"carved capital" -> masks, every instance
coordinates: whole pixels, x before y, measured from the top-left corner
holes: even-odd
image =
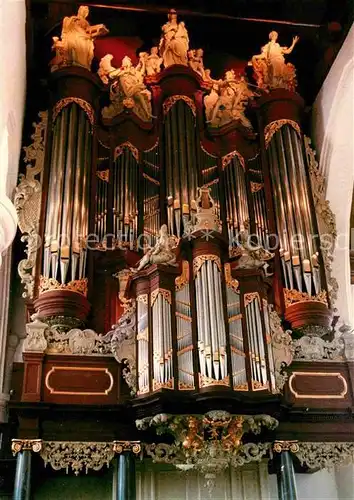
[[[39,453],[42,449],[42,443],[43,443],[41,439],[12,439],[12,444],[11,446],[12,452],[14,456],[18,453],[24,451],[31,451],[37,453]]]
[[[115,453],[120,454],[124,452],[131,452],[136,455],[138,455],[141,451],[141,445],[140,441],[113,441],[113,449]]]
[[[299,449],[298,441],[294,440],[290,441],[275,441],[273,445],[273,451],[279,453],[283,452],[284,451],[291,451],[292,453],[296,453],[300,450]]]

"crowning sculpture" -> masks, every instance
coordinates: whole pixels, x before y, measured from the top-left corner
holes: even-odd
[[[162,26],[162,33],[159,46],[160,53],[163,59],[164,68],[177,64],[184,65],[188,64],[187,54],[189,46],[189,40],[188,33],[183,22],[178,23],[176,10],[171,9],[168,15],[168,22]]]
[[[269,35],[269,42],[262,47],[260,54],[253,56],[251,61],[249,64],[253,66],[256,80],[259,87],[266,90],[277,88],[286,88],[289,90],[294,91],[296,86],[296,71],[294,65],[290,63],[286,63],[284,56],[291,53],[299,39],[299,37],[295,36],[290,47],[283,47],[277,42],[278,34],[276,31],[272,31]]]
[[[101,73],[101,78],[108,79],[113,81],[110,88],[110,96],[111,104],[107,107],[103,108],[102,113],[103,118],[112,118],[119,114],[125,109],[130,109],[144,121],[150,121],[152,117],[151,102],[151,93],[147,88],[143,80],[145,69],[144,59],[142,58],[137,66],[133,66],[131,59],[127,56],[124,57],[120,68],[116,69],[110,65],[111,59],[105,56],[107,59],[100,63]]]
[[[90,70],[92,61],[94,56],[94,41],[98,36],[102,36],[108,33],[107,28],[102,24],[91,26],[87,20],[89,9],[87,6],[80,6],[77,15],[64,18],[62,27],[61,40],[57,37],[53,37],[53,49],[57,53],[50,63],[52,72],[63,67],[73,65],[80,66]]]

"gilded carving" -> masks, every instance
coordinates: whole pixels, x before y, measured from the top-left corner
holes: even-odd
[[[253,193],[255,193],[263,189],[264,185],[263,183],[252,182],[251,180],[250,185],[252,194]]]
[[[301,136],[301,132],[300,127],[298,123],[292,120],[288,119],[281,119],[272,122],[266,125],[264,129],[264,133],[265,143],[266,148],[268,147],[273,135],[285,125],[288,125],[292,127],[297,132],[299,136]]]
[[[161,288],[157,288],[159,289],[155,289],[151,294],[151,307],[152,307],[156,300],[158,296],[158,295],[162,295],[163,298],[171,305],[172,300],[171,291]]]
[[[33,298],[35,270],[37,251],[41,243],[41,239],[38,232],[40,216],[42,188],[41,181],[44,163],[45,148],[47,125],[47,119],[48,113],[45,111],[39,113],[40,122],[33,124],[35,130],[31,137],[34,141],[31,145],[23,148],[25,152],[24,162],[26,163],[26,175],[20,174],[20,181],[15,190],[14,203],[18,218],[18,224],[22,234],[21,241],[26,242],[27,246],[25,252],[27,257],[19,262],[18,267],[18,272],[24,287],[23,298]]]
[[[300,460],[300,463],[307,466],[311,469],[326,468],[328,469],[342,464],[354,461],[354,442],[298,442],[299,449],[296,453],[296,457]]]
[[[42,443],[43,443],[41,439],[12,439],[11,448],[12,452],[14,456],[18,453],[24,451],[33,451],[31,452],[39,453],[42,449]]]
[[[280,453],[283,451],[290,451],[293,453],[297,453],[299,450],[299,446],[298,441],[294,440],[290,441],[275,441],[273,445],[273,450],[278,453]]]
[[[108,442],[77,442],[73,441],[69,442],[61,441],[43,441],[40,456],[44,460],[45,466],[49,465],[55,470],[65,469],[67,473],[71,470],[77,475],[85,469],[86,474],[90,468],[98,472],[105,464],[108,468],[111,461],[115,456],[115,452],[113,448],[113,444]]]
[[[332,275],[332,268],[333,256],[337,234],[335,216],[329,205],[329,201],[325,199],[325,179],[321,173],[316,158],[316,153],[311,147],[311,141],[308,137],[304,136],[304,140],[308,166],[309,170],[311,185],[318,225],[320,235],[326,235],[325,245],[321,245],[321,250],[325,268],[329,298],[332,305],[337,300],[338,287],[338,282]]]
[[[189,262],[183,259],[182,264],[182,271],[181,275],[176,278],[175,281],[175,291],[177,292],[180,290],[189,283]]]
[[[128,148],[137,162],[139,161],[139,153],[138,149],[129,142],[124,142],[115,148],[114,155],[114,159],[116,160],[118,156],[119,156],[124,152],[124,148]]]
[[[207,261],[214,261],[221,273],[221,262],[220,258],[216,255],[212,254],[204,254],[206,255],[201,255],[194,258],[193,263],[193,272],[195,277],[198,273],[202,265]]]
[[[253,416],[241,415],[233,415],[225,411],[215,410],[203,415],[172,415],[162,414],[135,421],[139,430],[145,430],[151,427],[155,428],[158,435],[171,434],[175,440],[173,444],[149,444],[144,446],[145,452],[157,462],[174,464],[180,470],[194,469],[204,474],[206,478],[211,474],[223,471],[230,466],[235,467],[241,466],[252,461],[259,461],[271,448],[271,443],[255,443],[242,444],[242,438],[245,433],[259,434],[264,427],[273,430],[277,427],[278,421],[267,415],[257,415]]]
[[[141,450],[141,445],[140,441],[113,441],[113,449],[115,453],[120,454],[124,452],[131,452],[136,455],[140,454]]]
[[[168,113],[175,103],[179,101],[180,100],[182,100],[188,105],[192,112],[195,117],[196,115],[196,106],[193,100],[190,98],[186,96],[182,95],[173,95],[165,100],[163,104],[163,110],[164,116]]]
[[[297,290],[293,289],[288,289],[284,288],[285,307],[288,307],[293,304],[297,303],[306,302],[319,302],[324,304],[328,307],[327,295],[326,291],[323,290],[315,296],[311,296],[305,292],[301,292]]]
[[[226,285],[227,287],[232,289],[235,293],[239,293],[239,284],[238,280],[232,277],[231,270],[231,264],[229,263],[225,263],[224,265],[225,279]]]
[[[222,157],[222,167],[224,170],[236,155],[238,159],[243,168],[245,169],[245,161],[243,157],[239,152],[235,150],[236,151],[231,152],[226,155]]]
[[[82,295],[87,296],[88,286],[88,279],[86,278],[71,281],[66,284],[62,284],[58,282],[55,278],[48,278],[40,275],[39,294],[41,294],[49,291],[58,290],[69,290],[73,292],[78,293]]]
[[[95,114],[94,110],[91,105],[86,101],[80,98],[74,97],[68,97],[62,99],[57,102],[53,108],[52,113],[52,119],[54,123],[61,111],[67,106],[74,103],[81,107],[86,114],[92,126],[95,121]]]
[[[109,181],[109,169],[102,171],[97,171],[96,174],[99,179],[103,181],[108,183]]]

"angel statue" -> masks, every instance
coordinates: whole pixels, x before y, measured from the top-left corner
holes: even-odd
[[[100,76],[103,81],[112,81],[110,89],[110,96],[111,104],[103,108],[102,113],[103,118],[113,118],[122,112],[126,109],[131,109],[142,121],[150,121],[152,117],[151,100],[151,93],[146,87],[144,83],[145,63],[145,53],[142,53],[138,65],[134,67],[130,58],[126,55],[122,61],[121,67],[117,69],[112,67],[110,57],[105,59],[108,55],[100,61]]]
[[[133,272],[137,272],[148,266],[153,264],[176,265],[176,256],[174,250],[176,246],[176,241],[175,237],[169,235],[167,225],[163,224],[159,230],[160,235],[154,247],[149,249],[142,259],[139,262],[137,268],[132,269]]]
[[[168,14],[168,22],[162,26],[162,34],[159,46],[160,54],[163,60],[164,68],[177,64],[187,66],[188,64],[187,54],[189,45],[189,40],[188,33],[183,22],[177,23],[177,14],[175,10],[171,9]]]
[[[86,19],[89,13],[89,8],[86,6],[80,6],[77,15],[64,18],[62,27],[61,40],[55,36],[53,39],[53,48],[56,52],[55,58],[51,61],[51,65],[57,69],[63,66],[74,65],[83,67],[90,70],[93,57],[94,57],[94,39],[108,33],[107,28],[102,24],[91,26]]]
[[[152,47],[150,53],[151,54],[146,57],[146,72],[147,76],[151,76],[160,73],[163,60],[159,55],[158,52],[158,47]]]
[[[260,54],[253,56],[249,64],[253,66],[256,80],[259,87],[264,89],[283,88],[294,91],[296,86],[296,71],[294,65],[290,63],[286,63],[284,56],[291,53],[299,39],[299,37],[295,36],[290,47],[283,47],[277,42],[278,34],[276,31],[272,31],[269,35],[269,42],[262,47]]]

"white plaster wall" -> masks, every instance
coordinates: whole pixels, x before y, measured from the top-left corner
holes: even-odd
[[[336,478],[334,471],[321,470],[312,474],[296,474],[296,482],[297,486],[298,500],[343,500],[338,496]]]
[[[349,240],[350,230],[349,225],[354,179],[354,36],[354,25],[353,25],[316,99],[313,109],[313,136],[321,170],[327,181],[327,190],[326,195],[335,214],[338,234],[338,243],[334,254],[333,273],[339,284],[338,300],[336,306],[343,322],[354,325],[354,302],[353,287],[350,282]]]

